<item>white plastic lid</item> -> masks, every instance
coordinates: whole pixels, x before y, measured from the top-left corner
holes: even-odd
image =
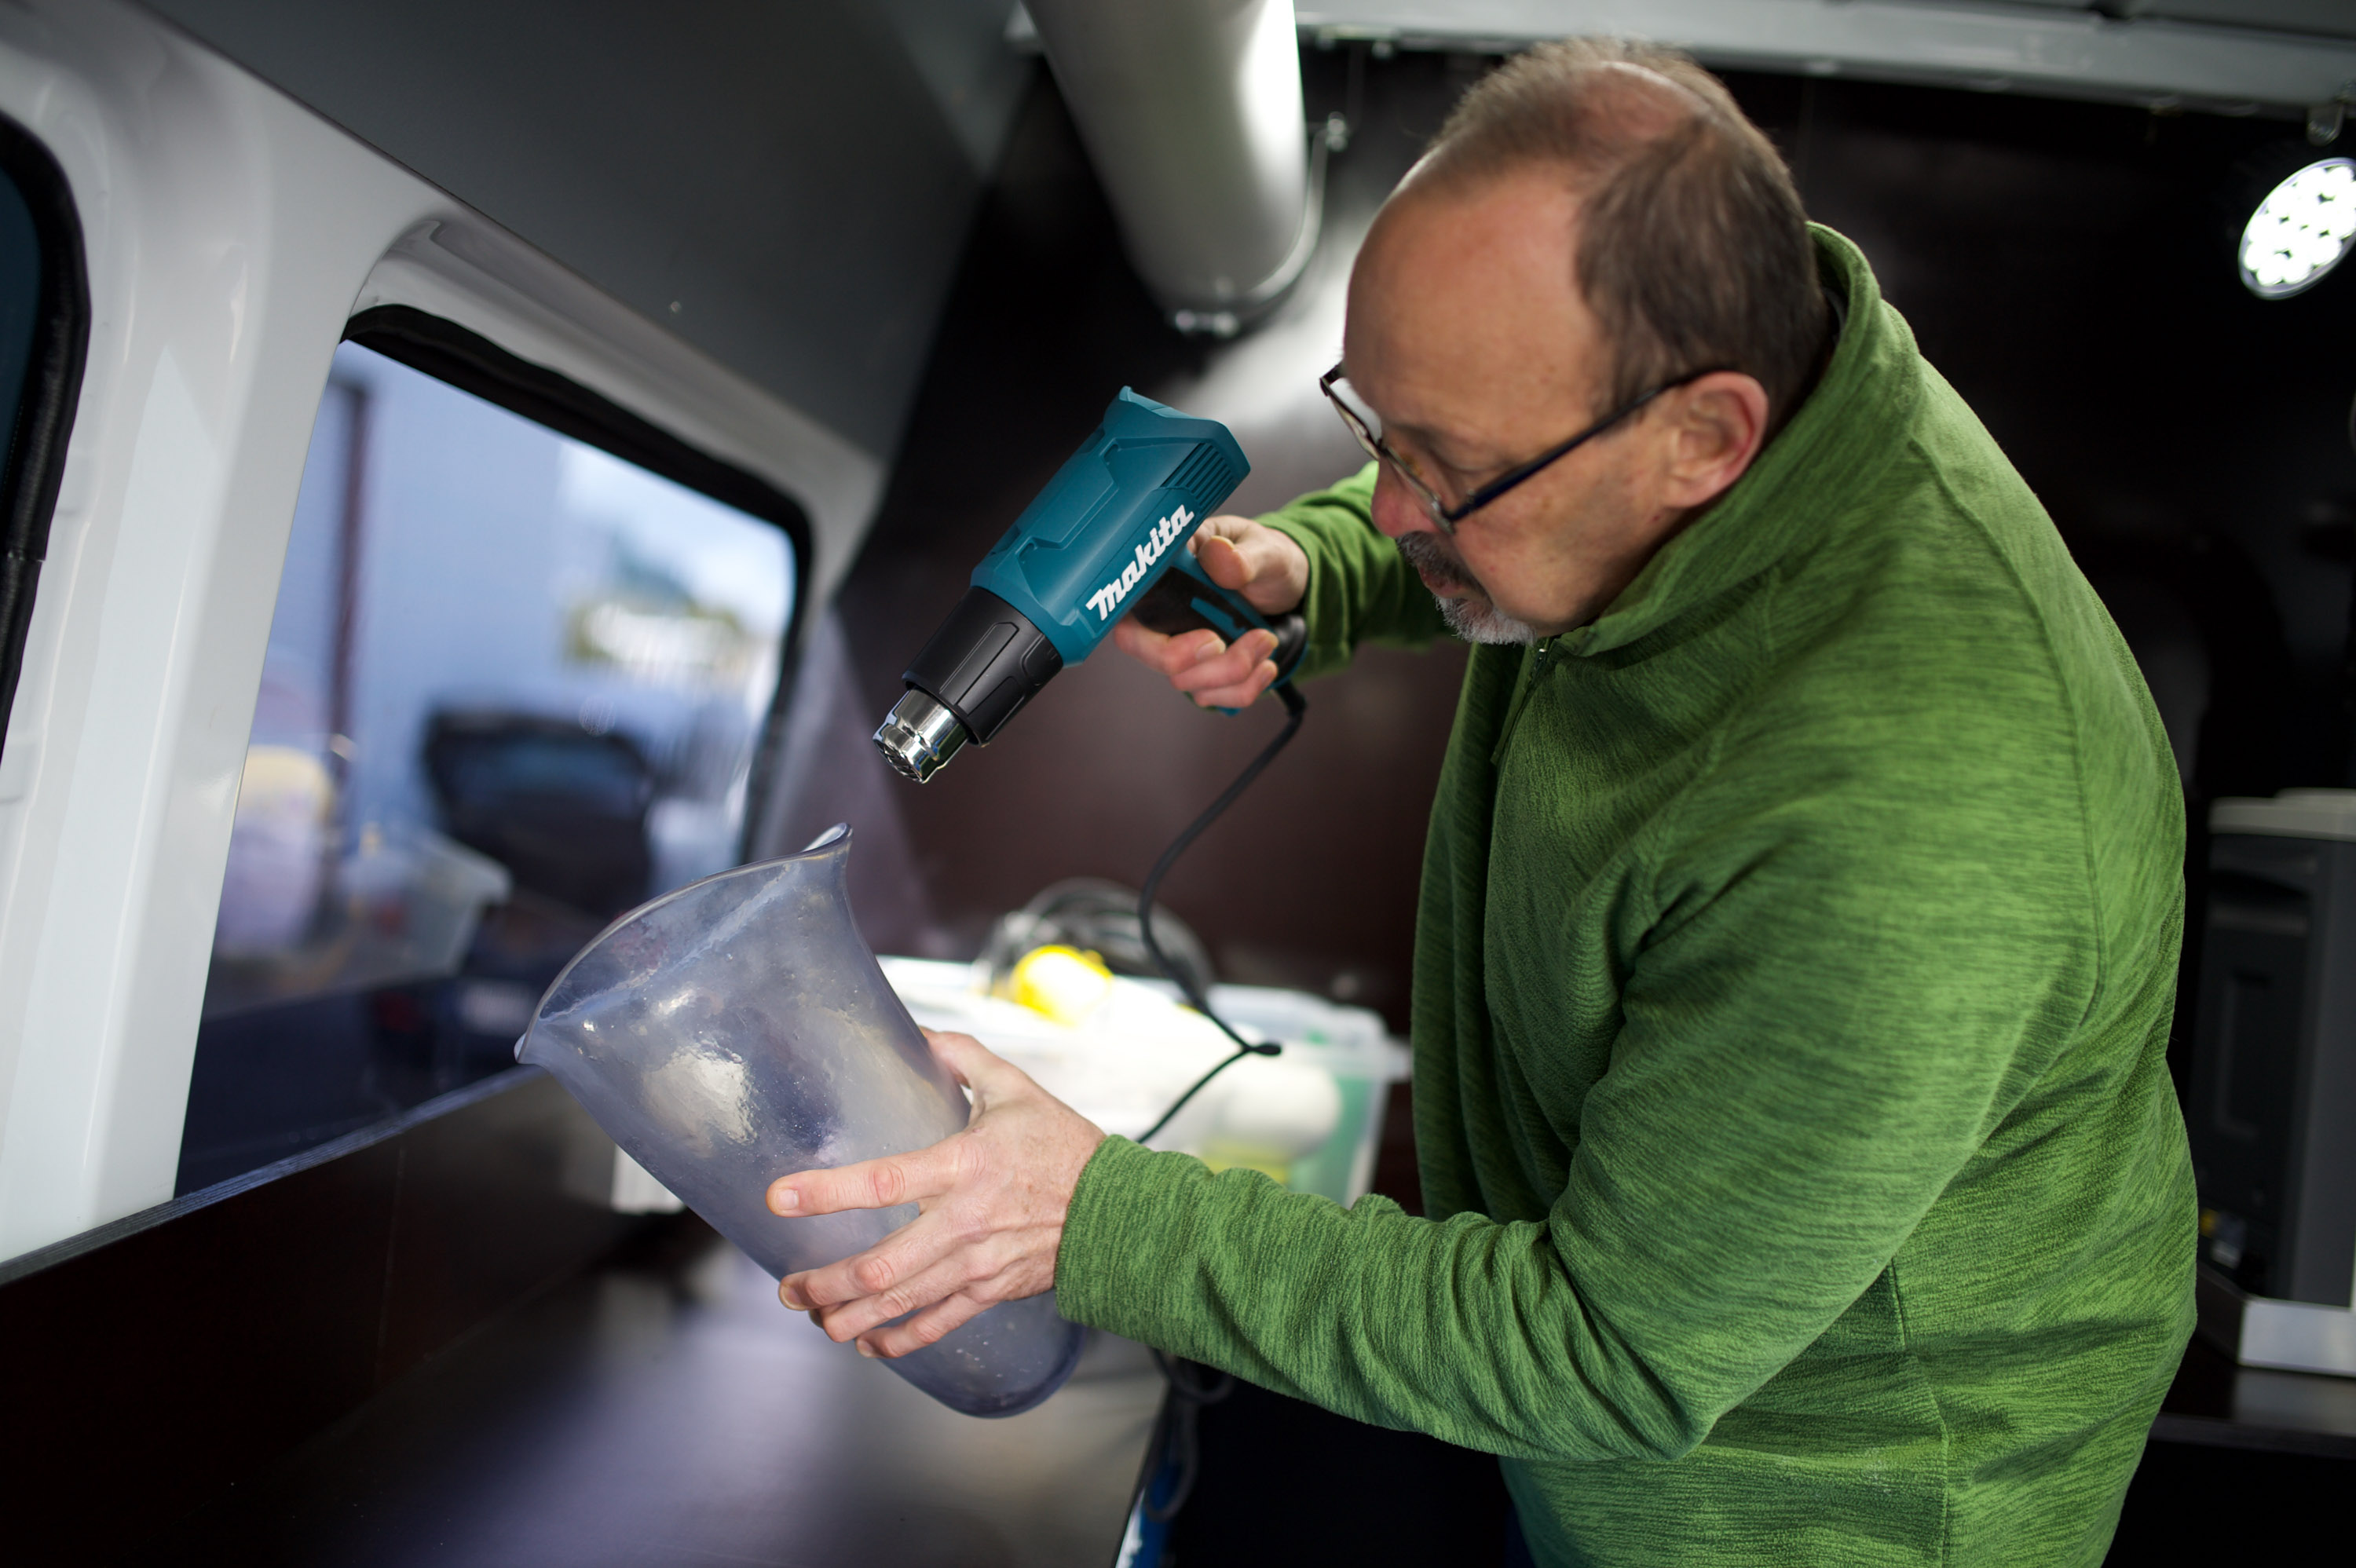
[[[2211,834],[2252,834],[2327,840],[2356,841],[2356,789],[2330,788],[2284,789],[2276,797],[2222,797],[2211,804],[2210,825]]]

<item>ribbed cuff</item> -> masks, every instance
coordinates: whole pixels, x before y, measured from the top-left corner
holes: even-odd
[[[1335,639],[1330,625],[1321,642],[1319,621],[1321,575],[1328,569],[1321,560],[1323,543],[1314,530],[1277,514],[1262,516],[1257,520],[1292,539],[1303,551],[1309,564],[1309,576],[1298,610],[1308,623],[1309,642],[1293,673],[1297,679],[1311,679],[1348,667],[1353,651],[1346,643]]]
[[[1153,1344],[1156,1326],[1168,1329],[1167,1307],[1145,1282],[1169,1282],[1176,1272],[1171,1265],[1194,1242],[1185,1218],[1194,1207],[1194,1188],[1211,1179],[1209,1169],[1191,1155],[1151,1150],[1123,1137],[1108,1136],[1085,1166],[1069,1207],[1058,1252],[1055,1287],[1059,1312],[1068,1319]]]

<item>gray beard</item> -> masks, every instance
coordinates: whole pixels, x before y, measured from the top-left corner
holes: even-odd
[[[1454,634],[1470,644],[1497,645],[1527,645],[1539,640],[1534,626],[1499,612],[1483,589],[1437,539],[1419,532],[1402,536],[1395,541],[1403,558],[1429,579],[1469,590],[1473,597],[1453,598],[1434,594],[1444,621]]]

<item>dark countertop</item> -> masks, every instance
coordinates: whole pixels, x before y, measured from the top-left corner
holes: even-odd
[[[885,1562],[902,1568],[1107,1568],[1114,1561],[1164,1387],[1146,1351],[1128,1341],[1095,1335],[1073,1381],[1035,1412],[991,1422],[954,1413],[779,1307],[767,1275],[689,1216],[639,1246],[563,1283],[477,1330],[205,1512],[171,1548],[175,1559],[252,1564],[567,1564],[569,1568],[712,1563],[839,1568]]]
[[[768,1277],[688,1215],[484,1326],[198,1515],[155,1561],[263,1564],[669,1566],[704,1563],[834,1568],[881,1563],[906,1568],[1110,1568],[1164,1387],[1142,1349],[1106,1336],[1094,1339],[1073,1382],[1039,1410],[1001,1423],[958,1416],[780,1309]],[[2139,1561],[2137,1541],[2187,1541],[2207,1514],[2184,1499],[2216,1488],[2276,1488],[2290,1502],[2335,1490],[2340,1465],[2356,1456],[2356,1380],[2244,1368],[2196,1338],[2169,1394],[2122,1525],[2120,1562]],[[1436,1445],[1301,1409],[1320,1428],[1291,1439],[1333,1453],[1335,1488],[1398,1531],[1417,1520],[1395,1516],[1436,1473],[1420,1447],[1387,1469],[1361,1451],[1370,1443]],[[1223,1513],[1215,1464],[1185,1522],[1214,1560],[1250,1560],[1234,1546],[1268,1535],[1270,1502],[1252,1474]],[[1420,1521],[1483,1560],[1503,1494],[1483,1516]],[[1233,1403],[1250,1427],[1268,1420],[1248,1389]],[[1488,1460],[1448,1451],[1482,1479],[1494,1478]],[[2231,1536],[2247,1545],[2261,1524],[2235,1516]]]
[[[2322,1374],[2244,1367],[2196,1333],[2152,1429],[2152,1442],[2193,1444],[2344,1459],[2356,1458],[2356,1379]]]
[[[2316,1545],[2338,1530],[2356,1464],[2356,1380],[2241,1366],[2198,1335],[2188,1347],[2126,1497],[2108,1562],[2122,1568],[2158,1563],[2296,1563],[2331,1560]]]

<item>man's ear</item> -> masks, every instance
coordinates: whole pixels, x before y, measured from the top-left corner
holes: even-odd
[[[1665,475],[1667,505],[1682,509],[1704,505],[1740,480],[1764,444],[1769,402],[1761,382],[1738,371],[1713,372],[1669,394],[1669,440]]]

